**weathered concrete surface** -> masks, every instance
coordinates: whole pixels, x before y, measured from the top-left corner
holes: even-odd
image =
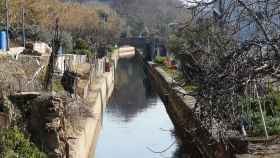
[[[33,44],[33,50],[36,51],[42,55],[40,56],[50,56],[51,51],[52,51],[50,47],[49,48],[48,44],[41,42],[36,42],[34,43]],[[21,53],[23,52],[25,48],[23,47],[12,47],[8,50],[10,51],[6,51],[0,50],[0,54],[4,54],[14,56],[12,57],[17,58],[20,54]]]
[[[47,44],[43,42],[35,42],[33,45],[33,49],[41,54],[41,56],[50,56],[50,55],[52,51],[51,47]]]
[[[0,50],[0,54],[3,54],[10,55],[16,58],[18,54],[19,55],[22,51],[23,53],[24,47],[13,47],[12,49],[11,47],[9,51],[4,51]]]
[[[112,66],[110,72],[106,72],[98,76],[96,80],[90,85],[89,83],[85,83],[84,88],[87,92],[85,99],[87,103],[91,108],[94,113],[94,118],[90,117],[86,118],[85,123],[83,126],[84,127],[78,135],[73,139],[69,141],[70,147],[70,152],[69,154],[71,158],[87,158],[92,156],[98,137],[102,122],[103,117],[103,113],[106,107],[108,101],[113,91],[114,87],[114,82],[115,68],[117,66]],[[118,54],[115,52],[112,56],[112,59],[116,65],[118,58]]]
[[[62,74],[68,69],[75,71],[78,67],[78,66],[83,64],[87,64],[86,62],[87,56],[85,55],[66,54],[62,54],[64,55],[59,55],[57,56],[56,65],[55,67],[57,72]]]
[[[255,150],[247,154],[237,155],[236,158],[280,158],[280,146],[279,144],[269,145],[266,148],[264,144],[251,144],[249,150]]]

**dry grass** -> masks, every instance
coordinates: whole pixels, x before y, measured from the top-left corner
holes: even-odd
[[[32,77],[34,73],[38,70],[39,66],[36,62],[29,60],[29,62],[24,62],[13,59],[9,56],[5,55],[0,55],[0,78],[1,86],[2,90],[13,91],[20,91],[26,88],[26,84]]]

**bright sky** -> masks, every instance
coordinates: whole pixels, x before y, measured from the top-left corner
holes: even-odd
[[[197,2],[205,1],[206,2],[211,0],[178,0],[180,1],[184,4],[191,5],[195,4]],[[192,2],[193,2],[193,3],[192,4]]]

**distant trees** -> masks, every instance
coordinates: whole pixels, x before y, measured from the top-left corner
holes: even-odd
[[[78,3],[65,3],[61,1],[55,0],[26,0],[22,1],[16,0],[9,0],[10,12],[11,26],[14,33],[20,32],[21,22],[21,14],[20,10],[22,5],[24,6],[26,11],[25,18],[28,40],[50,40],[56,18],[58,18],[61,31],[67,33],[67,39],[64,40],[68,42],[72,40],[74,45],[76,39],[82,39],[86,41],[91,47],[96,47],[98,42],[103,41],[106,43],[112,43],[119,37],[121,18],[108,6],[100,4],[96,5],[89,4],[85,5]],[[100,12],[104,12],[108,15],[108,19],[104,24],[100,16]],[[1,11],[4,12],[3,1],[0,2]],[[3,14],[0,14],[0,22],[3,23],[4,19]]]
[[[174,22],[178,21],[178,19],[182,18],[186,15],[182,14],[185,10],[177,7],[181,6],[180,1],[174,0],[116,0],[112,2],[112,7],[115,8],[118,13],[127,20],[127,25],[124,32],[133,36],[145,35],[145,34],[161,36],[165,38],[169,28],[168,24]]]

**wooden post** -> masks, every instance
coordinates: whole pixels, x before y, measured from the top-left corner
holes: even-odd
[[[267,141],[268,139],[268,134],[265,120],[262,108],[260,99],[258,93],[256,83],[255,84],[255,89],[256,93],[259,106],[259,111],[260,109],[263,124],[266,138]]]

